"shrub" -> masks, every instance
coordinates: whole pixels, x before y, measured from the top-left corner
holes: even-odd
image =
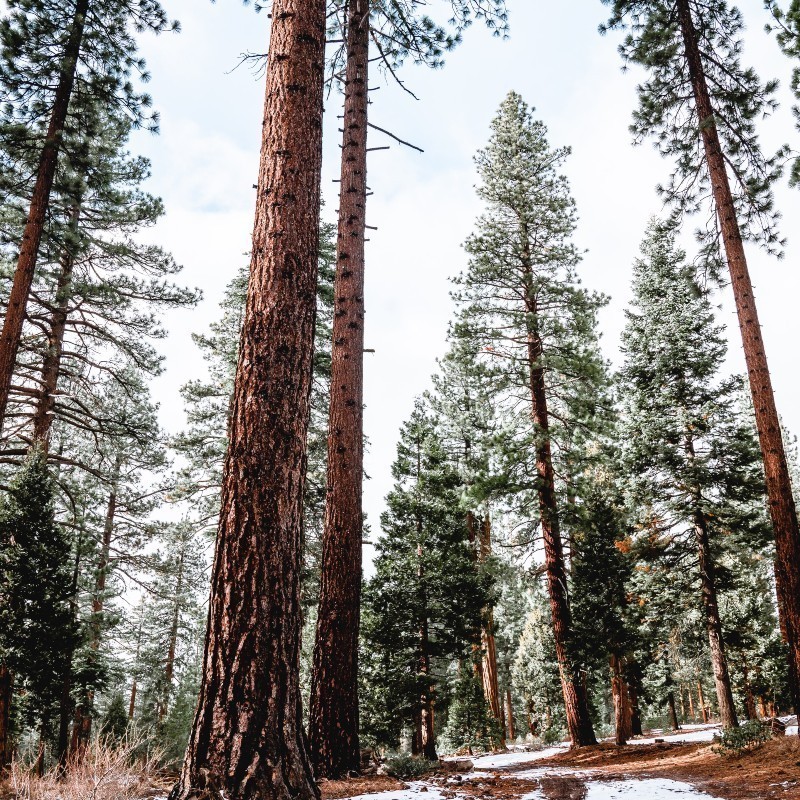
[[[757,720],[750,720],[738,727],[723,730],[720,737],[714,737],[717,743],[712,749],[719,754],[737,756],[747,751],[756,749],[770,739],[771,735],[769,728]]]
[[[133,800],[149,794],[163,781],[156,768],[161,754],[154,751],[144,758],[137,758],[134,754],[141,749],[139,740],[124,737],[119,743],[113,744],[96,739],[88,746],[81,759],[70,763],[66,774],[62,775],[57,765],[40,777],[34,774],[29,765],[16,761],[12,763],[8,778],[8,784],[16,800]]]
[[[385,771],[387,775],[401,779],[411,779],[421,777],[437,769],[439,763],[405,753],[399,754],[391,754],[386,757],[385,764]]]

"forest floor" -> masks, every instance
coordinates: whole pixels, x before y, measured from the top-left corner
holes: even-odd
[[[650,738],[634,740],[626,748],[604,743],[594,747],[571,750],[564,746],[533,752],[517,751],[475,758],[473,771],[463,775],[435,774],[418,781],[402,783],[386,777],[363,777],[349,781],[325,782],[321,785],[323,800],[336,800],[355,797],[359,800],[713,800],[800,800],[800,740],[796,735],[773,739],[757,750],[735,757],[722,756],[712,751],[711,738],[718,729],[711,726],[698,726],[674,735],[659,735],[660,742]]]

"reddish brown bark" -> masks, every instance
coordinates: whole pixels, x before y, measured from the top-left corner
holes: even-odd
[[[510,688],[507,688],[505,698],[505,715],[508,738],[513,742],[516,738],[516,733],[512,697]]]
[[[710,658],[714,675],[716,692],[720,711],[720,718],[724,728],[733,728],[738,726],[728,666],[726,657],[717,597],[714,564],[711,554],[706,520],[704,514],[698,510],[695,514],[694,524],[698,551],[698,558],[701,581],[701,591],[710,650]]]
[[[612,697],[614,708],[615,742],[618,746],[626,745],[628,740],[633,735],[632,728],[632,709],[628,689],[628,685],[625,678],[622,660],[616,655],[611,655],[610,660]]]
[[[530,322],[528,333],[528,360],[533,422],[536,434],[536,460],[538,501],[556,653],[558,662],[569,735],[573,746],[584,746],[597,744],[590,716],[587,695],[579,670],[572,660],[572,623],[567,588],[567,580],[555,490],[555,482],[551,451],[544,367],[542,365],[542,340],[534,325]],[[527,292],[526,303],[530,319],[536,319],[537,310],[535,297]]]
[[[326,502],[317,625],[312,670],[309,735],[311,759],[318,777],[337,778],[360,770],[358,686],[358,653],[363,525],[362,496],[363,466],[363,389],[365,229],[367,146],[369,15],[368,0],[348,0],[347,52],[336,271],[334,289],[335,305],[331,370]]]
[[[41,387],[33,419],[33,438],[47,452],[54,414],[55,400],[61,366],[61,360],[70,296],[70,289],[74,267],[74,255],[65,248],[60,260],[61,269],[58,276],[55,299],[50,322],[50,330],[47,350],[43,359],[41,377]],[[71,223],[73,228],[77,228],[79,211],[77,207],[73,212]]]
[[[301,616],[302,511],[311,382],[317,277],[325,23],[325,0],[275,0],[273,5],[260,166],[249,283],[229,425],[229,446],[225,462],[200,697],[181,777],[170,796],[174,800],[204,797],[231,800],[314,800],[318,795],[303,737],[299,675]]]
[[[689,0],[678,0],[677,5],[685,51],[720,230],[726,254],[742,340],[763,460],[769,507],[776,540],[776,562],[775,571],[778,605],[787,639],[789,655],[790,683],[796,708],[800,706],[798,695],[800,688],[800,534],[789,472],[764,344],[735,206],[698,43],[697,34],[692,18]]]
[[[89,0],[77,0],[69,34],[62,58],[62,62],[45,141],[41,152],[30,206],[20,245],[20,249],[0,338],[0,426],[5,413],[28,300],[38,258],[38,253],[44,228],[63,133],[73,89],[83,37],[86,16],[89,8]]]
[[[698,700],[701,712],[701,717],[704,724],[709,722],[709,714],[706,705],[701,681],[698,679],[697,684]]]
[[[6,767],[11,761],[13,747],[10,726],[11,720],[10,716],[13,693],[13,675],[5,665],[0,662],[0,770]]]

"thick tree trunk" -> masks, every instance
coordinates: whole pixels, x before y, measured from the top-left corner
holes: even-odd
[[[489,607],[485,611],[486,620],[481,632],[482,649],[481,677],[485,697],[491,714],[498,722],[502,724],[502,707],[499,689],[496,645],[493,622],[493,609]],[[478,555],[480,564],[491,558],[492,549],[491,540],[491,518],[487,512],[480,525]],[[505,748],[504,724],[499,728],[503,733],[501,740],[495,744],[501,748]]]
[[[516,733],[512,698],[510,689],[507,686],[505,698],[505,714],[508,738],[513,742],[516,738]]]
[[[4,664],[0,663],[0,772],[10,763],[12,755],[11,718],[11,707],[13,695],[13,674]]]
[[[724,244],[736,306],[763,459],[767,493],[776,542],[776,563],[775,572],[779,612],[783,619],[789,653],[790,682],[795,708],[800,708],[798,693],[800,689],[800,532],[779,419],[749,272],[734,202],[705,75],[690,7],[689,0],[678,0],[677,6],[688,66],[722,239]]]
[[[369,15],[369,0],[348,0],[347,55],[336,269],[334,291],[335,305],[331,370],[326,500],[318,613],[311,682],[309,737],[311,759],[318,777],[337,778],[360,770],[358,682],[358,653],[363,525],[362,496],[363,466],[363,389],[365,229],[367,146]]]
[[[317,279],[325,25],[325,0],[277,0],[273,3],[261,156],[249,284],[229,426],[229,446],[225,463],[200,697],[181,777],[170,795],[173,800],[203,797],[231,800],[312,800],[318,796],[303,736],[299,674],[301,622],[300,589],[303,495],[305,479]]]
[[[65,47],[45,141],[40,156],[29,212],[23,231],[19,254],[0,338],[0,426],[5,415],[13,372],[25,317],[27,303],[34,276],[64,129],[74,85],[84,32],[86,17],[90,4],[89,0],[77,0],[68,39]]]
[[[632,735],[632,709],[628,689],[628,685],[624,673],[622,659],[613,653],[610,658],[612,696],[614,708],[615,734],[615,742],[617,746],[626,745],[628,740]]]
[[[41,388],[33,419],[33,439],[47,452],[49,445],[49,440],[54,416],[55,398],[61,366],[61,362],[70,296],[70,290],[75,261],[74,254],[65,248],[60,259],[61,270],[58,276],[56,292],[50,325],[48,348],[43,359],[41,375]],[[79,208],[73,210],[71,222],[73,232],[77,231]]]
[[[713,558],[711,554],[706,519],[704,514],[699,509],[695,512],[694,525],[698,550],[698,557],[701,580],[701,591],[709,642],[710,656],[715,682],[721,721],[724,728],[733,728],[738,726],[728,666],[725,651],[718,605]]]
[[[590,716],[587,695],[577,667],[572,661],[572,622],[567,590],[567,581],[555,491],[555,483],[551,452],[544,369],[541,363],[542,353],[542,339],[534,328],[528,333],[528,352],[533,423],[535,427],[537,484],[541,526],[556,653],[558,661],[569,735],[573,746],[583,746],[597,744]],[[534,319],[537,312],[534,298],[527,299],[529,315]]]

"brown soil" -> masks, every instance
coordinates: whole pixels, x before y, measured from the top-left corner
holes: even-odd
[[[394,778],[387,776],[371,776],[367,775],[340,780],[324,780],[319,782],[322,800],[338,800],[353,797],[364,794],[398,790],[403,788],[404,784]]]
[[[712,795],[727,800],[800,800],[800,739],[796,736],[773,739],[760,748],[738,757],[720,756],[708,743],[635,745],[620,747],[608,744],[571,751],[535,763],[536,767],[552,766],[592,771],[608,778],[639,777],[658,777],[687,782]]]

